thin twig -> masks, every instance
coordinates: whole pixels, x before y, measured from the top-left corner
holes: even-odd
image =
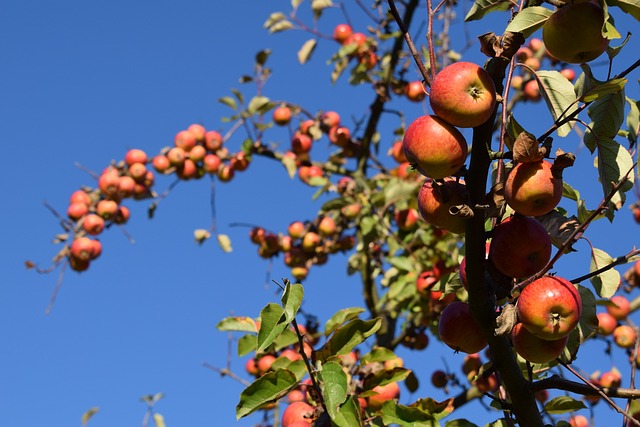
[[[58,293],[61,287],[64,275],[66,268],[69,263],[68,261],[64,262],[60,272],[59,277],[53,292],[50,298],[49,304],[45,310],[45,315],[49,315],[52,309],[56,299]]]
[[[626,254],[627,255],[620,256],[615,259],[610,263],[602,267],[587,274],[572,280],[570,282],[576,284],[607,271],[616,266],[622,264],[627,263],[631,257],[640,254],[640,249],[635,249]]]
[[[204,361],[203,366],[209,369],[218,373],[223,377],[228,376],[233,379],[242,384],[246,387],[252,383],[240,377],[235,374],[230,370],[226,368],[219,368],[212,365]]]
[[[404,23],[396,7],[394,0],[388,0],[390,11],[392,15],[396,21],[404,37],[408,47],[421,74],[427,86],[431,86],[431,79],[425,67],[421,57],[417,50],[415,45],[409,33],[408,29]],[[431,66],[433,69],[433,64]]]

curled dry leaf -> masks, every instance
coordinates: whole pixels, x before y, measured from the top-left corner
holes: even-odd
[[[512,304],[506,304],[503,309],[496,319],[496,323],[495,334],[498,336],[509,334],[517,322],[517,313],[516,306]]]
[[[504,191],[504,182],[498,182],[493,186],[489,192],[486,197],[486,202],[488,207],[485,213],[485,218],[499,217],[503,216],[502,215],[505,204]]]
[[[502,52],[501,41],[501,37],[492,32],[489,32],[478,36],[480,43],[480,51],[489,57],[495,57],[499,56]]]
[[[457,205],[453,206],[449,209],[449,213],[454,216],[461,216],[465,218],[470,218],[474,216],[474,214],[473,210],[469,206],[465,204],[460,204],[462,205]]]
[[[517,137],[513,145],[513,158],[514,162],[518,163],[535,162],[543,159],[547,152],[546,147],[540,147],[538,142],[535,136],[523,130]]]
[[[509,59],[512,58],[525,41],[523,34],[518,32],[512,32],[508,31],[503,34],[502,40],[502,47],[503,49],[502,56]]]
[[[556,153],[556,157],[551,168],[552,176],[558,179],[562,179],[563,170],[568,167],[573,167],[575,160],[575,155],[571,153],[566,153],[559,148]]]

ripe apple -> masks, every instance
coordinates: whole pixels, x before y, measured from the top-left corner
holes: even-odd
[[[89,212],[89,208],[87,204],[80,202],[75,202],[68,205],[67,213],[68,217],[72,219],[77,221]]]
[[[488,375],[483,375],[476,378],[475,384],[479,391],[483,393],[492,392],[497,390],[499,386],[497,379],[494,373]]]
[[[511,87],[517,90],[522,88],[524,79],[523,78],[522,76],[516,75],[511,78]]]
[[[564,68],[560,70],[560,72],[561,74],[570,81],[573,81],[576,77],[576,72],[571,68]]]
[[[465,353],[477,353],[488,345],[484,332],[472,314],[468,304],[458,301],[454,301],[445,307],[441,314],[438,327],[440,337],[448,346],[456,351],[461,351]]]
[[[367,37],[364,33],[358,32],[353,32],[343,43],[344,46],[353,45],[356,47],[356,53],[361,53],[365,52],[369,49],[367,45]]]
[[[172,147],[167,153],[167,157],[171,165],[174,166],[179,167],[183,165],[187,156],[186,151],[181,147]]]
[[[439,179],[453,175],[464,165],[468,152],[466,140],[460,131],[440,117],[433,115],[424,115],[414,120],[407,128],[403,140],[403,146],[407,160],[422,174],[430,178]]]
[[[164,173],[171,165],[171,163],[168,158],[164,155],[158,155],[153,158],[152,163],[155,170],[160,173]]]
[[[290,403],[283,412],[281,425],[284,427],[296,427],[295,425],[301,422],[306,423],[307,426],[312,424],[315,413],[314,407],[302,401]]]
[[[407,98],[408,99],[413,102],[421,102],[426,97],[426,93],[422,81],[416,80],[407,83],[404,88],[404,93]]]
[[[324,172],[323,172],[322,168],[316,165],[303,165],[298,168],[298,175],[301,181],[308,184],[312,178],[316,177],[320,177],[324,176]]]
[[[146,154],[143,150],[137,149],[131,149],[126,152],[124,160],[127,165],[131,165],[135,163],[142,163],[142,164],[146,163],[148,159]]]
[[[340,125],[341,118],[339,114],[335,111],[325,111],[322,115],[320,120],[321,124],[324,129],[328,130],[335,127]]]
[[[581,415],[572,415],[569,420],[569,425],[572,427],[589,427],[589,422],[587,418],[585,416]]]
[[[419,219],[419,214],[417,210],[413,208],[406,208],[395,212],[395,220],[397,224],[399,229],[403,231],[409,231],[415,228],[416,224]]]
[[[542,37],[549,54],[561,61],[571,63],[582,63],[591,61],[601,55],[609,45],[609,40],[602,36],[602,29],[604,22],[604,11],[597,2],[582,2],[568,3],[550,16],[542,27]]]
[[[124,175],[119,178],[118,192],[118,196],[124,198],[129,197],[134,194],[137,185],[139,185],[132,177],[127,175]],[[151,173],[148,170],[145,174],[146,177],[146,173]]]
[[[205,171],[210,174],[216,174],[220,167],[221,161],[219,157],[214,154],[206,154],[203,160],[203,166]]]
[[[374,387],[372,390],[378,393],[377,394],[367,397],[367,405],[370,410],[375,412],[381,408],[384,402],[388,400],[394,399],[398,399],[400,395],[400,388],[397,382],[390,382],[389,384]]]
[[[261,375],[269,371],[270,370],[273,363],[276,359],[275,355],[270,354],[266,354],[264,355],[258,359],[257,364],[258,369]]]
[[[283,126],[287,125],[290,121],[292,117],[292,113],[290,108],[285,105],[283,105],[274,109],[272,116],[273,120],[276,125]]]
[[[511,341],[516,352],[524,359],[532,363],[547,363],[552,361],[561,355],[568,341],[568,335],[556,340],[545,340],[528,331],[521,323],[517,323],[511,331]]]
[[[435,183],[430,179],[426,179],[418,193],[418,205],[419,211],[423,219],[428,223],[456,234],[464,234],[466,225],[466,218],[460,215],[457,216],[450,213],[450,208],[467,203],[468,196],[466,187],[463,181],[458,181],[452,178],[448,178],[442,183]]]
[[[487,121],[493,114],[496,103],[496,93],[493,81],[488,72],[474,63],[461,61],[453,63],[440,71],[432,82],[430,96],[430,104],[435,114],[455,126],[467,128],[478,126]]]
[[[333,33],[333,37],[339,44],[344,44],[347,39],[352,35],[353,31],[351,26],[347,24],[338,24],[334,29]]]
[[[631,311],[630,303],[628,299],[621,295],[617,295],[610,298],[610,301],[616,305],[614,306],[607,305],[606,307],[607,312],[615,319],[618,320],[625,320]]]
[[[188,153],[188,157],[193,161],[197,163],[202,161],[207,153],[207,152],[206,148],[202,145],[195,145]]]
[[[306,232],[306,228],[303,222],[299,221],[293,221],[288,227],[288,235],[295,239],[300,239],[304,236]]]
[[[440,370],[435,370],[437,371],[434,371],[431,377],[431,382],[434,387],[439,388],[445,388],[447,385],[449,378],[449,376],[444,371]]]
[[[634,346],[637,338],[637,335],[633,327],[626,325],[620,325],[615,328],[613,335],[614,341],[620,348],[630,348]]]
[[[80,272],[87,270],[90,264],[90,260],[82,260],[72,256],[68,258],[70,267],[75,271]]]
[[[360,213],[362,209],[362,205],[361,204],[356,202],[357,203],[352,203],[341,208],[341,213],[345,218],[350,219],[356,218]]]
[[[537,101],[541,99],[541,95],[538,83],[536,79],[532,79],[527,81],[524,85],[523,90],[524,95],[526,100]]]
[[[98,181],[98,187],[105,195],[110,196],[116,196],[118,192],[119,184],[119,176],[114,173],[106,172],[108,173],[103,173],[100,177]]]
[[[398,140],[393,143],[391,148],[389,151],[389,153],[392,157],[397,163],[402,163],[407,162],[407,159],[404,152],[403,144],[401,140]]]
[[[532,216],[538,216],[546,214],[555,208],[562,198],[563,186],[563,182],[562,178],[553,176],[552,171],[552,164],[545,160],[535,162],[519,163],[510,171],[505,182],[504,193],[506,203],[517,212],[523,215]]]
[[[541,64],[539,59],[535,57],[530,57],[524,61],[524,64],[530,68],[534,71],[536,71],[540,69]]]
[[[468,376],[473,373],[476,375],[479,371],[482,366],[482,362],[478,353],[470,353],[472,354],[467,354],[464,358],[462,366],[462,370],[464,374]]]
[[[344,148],[348,146],[349,142],[351,142],[351,134],[349,128],[342,126],[336,125],[330,128],[328,136],[330,141],[334,144],[340,147]]]
[[[416,289],[418,293],[425,298],[429,298],[431,294],[431,290],[434,286],[439,280],[430,269],[421,273],[416,280]]]
[[[537,38],[531,38],[529,41],[528,45],[532,52],[537,52],[544,47],[544,43],[541,39]]]
[[[134,163],[128,167],[128,173],[134,180],[139,182],[144,179],[145,176],[147,171],[145,164],[141,163]]]
[[[320,221],[318,225],[318,231],[321,236],[326,237],[335,235],[337,231],[337,225],[335,221],[332,217],[324,216]]]
[[[77,203],[81,203],[87,205],[87,206],[91,204],[91,197],[83,190],[75,190],[71,195],[69,201],[70,204]]]
[[[130,216],[130,210],[125,206],[119,206],[118,211],[118,213],[114,216],[113,221],[114,223],[119,224],[123,224],[127,222],[129,220]]]
[[[83,236],[84,237],[75,238],[70,247],[70,252],[72,257],[76,258],[82,261],[90,260],[94,258],[94,247],[93,240]]]
[[[301,246],[304,252],[311,253],[315,252],[316,248],[322,243],[322,240],[318,233],[312,232],[308,232],[303,236]]]
[[[601,386],[607,388],[613,388],[620,387],[622,379],[620,373],[616,370],[612,371],[608,371],[603,373],[600,377],[599,381]]]
[[[118,210],[118,203],[112,200],[103,199],[98,202],[96,206],[96,213],[105,219],[111,219],[117,214]]]
[[[214,152],[218,150],[218,149],[222,147],[223,139],[222,135],[216,131],[207,131],[205,135],[205,142],[204,144],[208,151]]]
[[[254,376],[259,376],[260,372],[256,362],[256,358],[249,358],[245,364],[245,369],[248,374]]]
[[[597,314],[598,326],[597,331],[600,335],[607,336],[611,335],[617,326],[617,320],[613,316],[606,312],[601,312]]]
[[[526,278],[540,271],[550,259],[552,248],[551,240],[545,228],[534,218],[517,214],[504,221],[494,228],[489,250],[489,259],[499,272],[513,278]]]
[[[89,214],[84,218],[83,223],[83,228],[88,234],[92,235],[96,235],[100,234],[103,230],[105,225],[104,219],[100,216],[95,214]]]
[[[582,302],[578,290],[572,283],[565,279],[557,276],[544,276],[532,282],[524,288],[517,301],[517,310],[518,318],[525,328],[535,335],[546,340],[556,340],[567,336],[578,324],[582,310]]]

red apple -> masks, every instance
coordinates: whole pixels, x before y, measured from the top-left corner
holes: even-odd
[[[608,371],[603,373],[600,377],[599,381],[601,386],[607,388],[613,388],[620,387],[622,379],[620,373],[617,371]]]
[[[95,248],[92,240],[87,237],[81,237],[74,239],[70,247],[71,256],[82,261],[90,260],[94,258]]]
[[[469,307],[465,302],[455,301],[445,307],[441,314],[438,327],[439,335],[443,342],[456,351],[461,351],[465,353],[476,353],[483,349],[488,344],[483,330],[473,316]]]
[[[312,424],[315,413],[314,407],[302,401],[290,403],[283,412],[281,425],[284,427],[296,427],[296,424],[303,423],[307,425],[307,426]]]
[[[223,137],[219,132],[215,131],[208,131],[205,135],[205,146],[210,152],[214,152],[221,148],[223,143]]]
[[[71,203],[68,207],[67,212],[68,217],[72,219],[77,221],[89,212],[89,208],[87,204],[80,202]]]
[[[416,288],[418,293],[425,298],[429,298],[431,294],[431,290],[439,280],[433,273],[433,271],[429,270],[427,271],[423,271],[418,277],[416,281]]]
[[[431,382],[434,387],[439,388],[445,388],[447,385],[449,378],[449,376],[444,371],[440,370],[435,370],[437,371],[434,371],[431,377]]]
[[[116,196],[118,192],[119,186],[119,177],[117,173],[107,172],[108,173],[103,173],[100,177],[98,181],[98,186],[103,193],[108,196]]]
[[[259,376],[260,372],[256,362],[256,358],[249,358],[245,364],[245,369],[248,374],[254,376]]]
[[[283,105],[274,109],[273,114],[273,122],[280,126],[284,126],[288,124],[292,117],[292,113],[290,108],[285,105]]]
[[[524,359],[532,363],[547,363],[552,361],[561,355],[568,341],[568,335],[556,340],[545,340],[528,331],[521,323],[517,323],[511,332],[511,341],[516,352]]]
[[[320,221],[318,225],[318,231],[321,236],[326,237],[332,236],[336,234],[337,230],[337,225],[334,219],[328,216],[324,216]]]
[[[93,235],[97,235],[99,234],[104,230],[105,222],[103,218],[95,214],[89,214],[84,218],[83,223],[83,228],[88,234]]]
[[[298,175],[301,181],[307,184],[311,181],[312,178],[317,177],[323,177],[324,175],[322,168],[316,165],[303,165],[298,168]]]
[[[562,198],[563,186],[563,182],[562,178],[553,176],[551,163],[544,160],[536,162],[519,163],[510,171],[505,182],[504,193],[506,203],[517,212],[523,215],[532,216],[538,216],[546,214],[555,208]]]
[[[124,161],[127,165],[131,165],[135,163],[142,163],[142,164],[146,163],[148,159],[146,154],[143,150],[137,149],[130,149],[125,155]]]
[[[338,112],[332,111],[327,111],[322,114],[320,121],[323,127],[328,130],[340,125],[341,118]]]
[[[610,298],[610,301],[616,305],[614,306],[607,305],[606,307],[607,312],[615,319],[618,320],[625,320],[631,311],[630,303],[628,299],[621,295],[617,295]]]
[[[613,333],[614,342],[621,348],[630,348],[634,346],[637,338],[637,335],[633,327],[626,325],[621,325],[616,327]]]
[[[99,201],[96,206],[96,213],[100,216],[105,219],[110,219],[114,217],[117,213],[119,207],[117,202],[110,200],[105,199]]]
[[[407,98],[408,99],[413,102],[421,102],[426,96],[426,92],[423,85],[422,81],[417,80],[413,81],[407,83],[404,88],[404,93]]]
[[[569,425],[572,427],[589,427],[589,422],[587,418],[585,416],[581,415],[572,415],[569,420]]]
[[[381,386],[377,386],[372,389],[373,391],[377,392],[377,394],[367,397],[367,403],[370,410],[375,412],[381,408],[384,402],[388,400],[394,399],[398,399],[400,395],[400,388],[397,382],[392,382]]]
[[[417,210],[413,208],[406,208],[395,212],[395,220],[397,225],[400,230],[405,231],[409,231],[414,229],[419,219],[419,214]]]
[[[118,211],[118,212],[114,217],[113,219],[114,223],[118,224],[122,224],[126,223],[129,219],[130,217],[130,213],[129,209],[125,206],[119,206]]]
[[[152,164],[156,171],[160,173],[164,173],[171,165],[171,163],[168,158],[164,155],[158,155],[153,158]]]
[[[452,215],[449,210],[455,206],[467,203],[468,195],[464,182],[450,178],[441,183],[435,183],[430,179],[425,180],[418,194],[418,205],[419,211],[423,219],[428,223],[456,234],[464,234],[466,225],[466,218],[460,215]]]
[[[431,115],[426,115],[417,118],[407,127],[403,140],[403,146],[407,160],[422,174],[433,179],[441,179],[452,175],[459,171],[464,164],[468,153],[467,143],[463,135],[453,126],[437,116]]]
[[[333,33],[333,37],[339,44],[344,44],[347,39],[352,35],[353,31],[351,26],[347,24],[338,24],[334,29]]]
[[[306,232],[306,228],[303,222],[299,221],[293,221],[288,227],[288,235],[295,239],[300,239],[304,236]]]
[[[391,150],[390,148],[389,153],[397,163],[403,163],[408,161],[404,152],[403,144],[401,140],[398,141],[395,141],[392,145]]]
[[[570,81],[573,81],[576,77],[576,72],[571,68],[564,68],[560,70],[560,72],[561,74]]]
[[[567,336],[578,324],[582,310],[582,304],[579,292],[575,286],[566,279],[556,276],[545,276],[532,282],[524,288],[517,301],[517,310],[518,318],[525,328],[535,335],[546,340],[556,340]]]
[[[187,129],[195,138],[198,143],[202,143],[205,141],[206,135],[206,130],[204,126],[200,124],[191,124]]]
[[[597,314],[598,326],[597,331],[600,335],[607,336],[611,335],[617,326],[617,320],[607,312],[601,312]]]
[[[468,376],[473,373],[477,374],[482,366],[482,362],[478,353],[472,353],[466,355],[463,361],[462,368],[463,373]]]
[[[174,142],[175,147],[180,147],[186,152],[190,151],[197,143],[196,135],[188,130],[182,130],[177,133],[175,137]]]
[[[435,114],[454,126],[463,127],[476,127],[487,121],[493,114],[496,103],[496,93],[493,81],[488,72],[474,63],[461,61],[453,63],[440,71],[432,82],[430,94],[430,104]]]
[[[523,91],[525,99],[532,101],[537,101],[541,99],[541,95],[538,83],[536,79],[531,79],[524,84]]]

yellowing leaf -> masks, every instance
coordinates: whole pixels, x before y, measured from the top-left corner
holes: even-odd
[[[82,426],[85,426],[88,422],[92,416],[99,412],[99,407],[92,407],[82,415]]]

